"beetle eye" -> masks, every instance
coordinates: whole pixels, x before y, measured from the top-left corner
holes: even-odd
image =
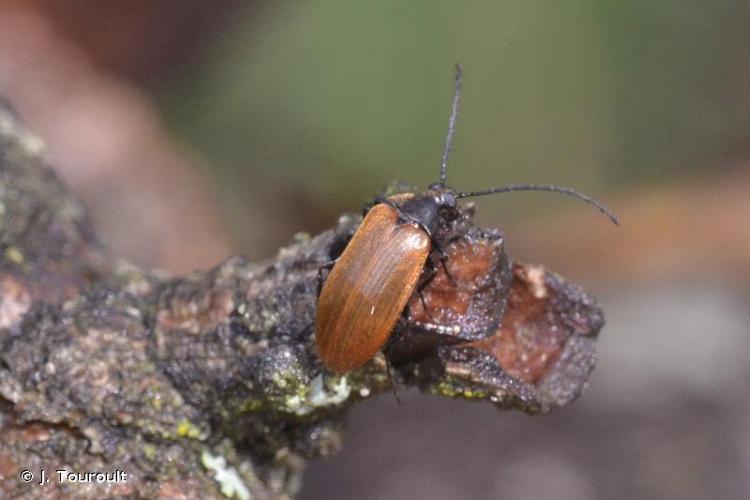
[[[455,208],[456,206],[456,199],[454,194],[452,193],[445,193],[443,196],[443,205],[450,208]]]

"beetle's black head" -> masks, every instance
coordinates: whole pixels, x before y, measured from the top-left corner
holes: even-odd
[[[435,234],[440,225],[454,220],[459,216],[456,191],[450,188],[437,183],[429,186],[427,191],[412,196],[399,205],[399,215],[403,221],[417,224],[425,230],[431,236]]]
[[[427,194],[431,195],[436,203],[446,210],[453,210],[457,209],[457,194],[455,190],[440,183],[433,183],[428,188]]]

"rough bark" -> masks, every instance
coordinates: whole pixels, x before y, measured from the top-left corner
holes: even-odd
[[[139,269],[108,255],[97,241],[85,212],[42,159],[42,143],[23,128],[10,109],[0,104],[0,496],[100,498],[104,496],[197,497],[277,498],[295,496],[307,460],[337,451],[341,441],[341,424],[349,404],[392,388],[384,352],[362,368],[341,376],[327,372],[316,355],[312,325],[316,308],[319,268],[338,253],[359,224],[360,216],[343,215],[335,228],[314,237],[299,235],[271,261],[255,264],[234,256],[209,271],[177,277]],[[539,414],[578,397],[594,364],[594,339],[604,322],[597,303],[576,286],[539,266],[509,263],[500,231],[476,228],[470,206],[441,234],[450,258],[445,266],[435,264],[435,278],[412,300],[386,349],[394,383],[416,385],[429,394],[490,402]],[[128,479],[105,483],[60,481],[58,469],[77,473],[123,471]],[[46,471],[50,483],[38,485],[41,469]],[[19,475],[27,469],[34,479],[26,484]]]

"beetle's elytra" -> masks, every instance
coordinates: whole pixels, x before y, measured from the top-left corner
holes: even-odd
[[[430,239],[424,231],[410,224],[398,224],[398,212],[392,207],[385,204],[377,204],[368,214],[329,275],[320,296],[316,321],[316,340],[319,353],[326,367],[336,372],[345,372],[363,365],[381,348],[389,336],[415,288],[430,250]]]
[[[425,262],[432,251],[438,251],[444,260],[443,250],[434,239],[437,229],[458,216],[457,199],[504,192],[533,190],[559,192],[573,196],[595,206],[617,224],[617,218],[602,204],[572,189],[551,185],[523,184],[506,186],[471,192],[458,192],[446,185],[446,169],[448,156],[451,150],[458,110],[462,72],[461,66],[457,64],[454,92],[448,131],[442,158],[440,182],[430,185],[427,191],[417,194],[399,195],[383,199],[369,211],[332,269],[320,293],[315,323],[315,337],[317,349],[324,366],[334,372],[343,373],[362,366],[380,350],[389,338],[425,269]]]

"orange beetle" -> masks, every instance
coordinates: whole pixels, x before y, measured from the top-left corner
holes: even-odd
[[[382,199],[368,213],[330,272],[320,293],[315,323],[315,339],[318,353],[326,368],[337,373],[344,373],[364,365],[384,346],[414,291],[423,272],[428,257],[433,249],[437,250],[445,260],[445,254],[432,238],[441,223],[455,219],[458,215],[457,199],[503,192],[536,190],[559,192],[577,197],[595,206],[618,225],[616,217],[602,204],[570,188],[543,184],[527,184],[511,185],[472,192],[458,192],[445,185],[447,160],[451,150],[459,103],[462,68],[457,64],[454,92],[448,131],[442,159],[440,182],[430,185],[426,193],[399,195]]]

